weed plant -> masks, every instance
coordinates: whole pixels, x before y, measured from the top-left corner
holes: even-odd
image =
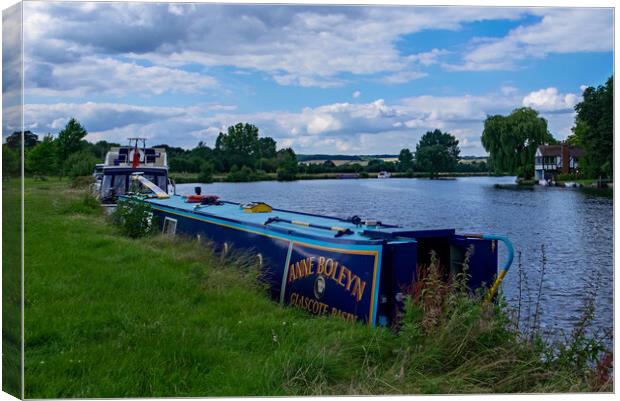
[[[131,238],[138,238],[147,236],[153,234],[157,227],[156,217],[153,215],[151,206],[149,203],[141,201],[140,197],[131,197],[124,199],[118,199],[116,208],[112,214],[112,220],[119,229],[121,233]]]

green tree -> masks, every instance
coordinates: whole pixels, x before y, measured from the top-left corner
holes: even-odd
[[[258,159],[259,140],[259,131],[257,127],[251,124],[245,123],[239,123],[235,125],[228,127],[227,133],[220,133],[216,140],[215,149],[217,156],[224,161],[224,167],[228,169],[233,165],[242,166],[246,166],[254,168]]]
[[[276,150],[276,145],[277,147],[276,141],[270,137],[258,138],[257,149],[259,158],[271,159],[275,158],[277,153]]]
[[[433,131],[429,131],[424,134],[417,145],[415,157],[417,165],[422,171],[429,172],[433,175],[441,171],[454,171],[458,163],[458,159],[460,152],[458,145],[458,140],[451,134],[442,132],[441,130],[436,129]]]
[[[17,151],[12,149],[6,145],[2,145],[2,159],[3,177],[16,176],[20,174],[20,159],[19,155]]]
[[[438,145],[427,145],[416,150],[416,160],[419,167],[422,171],[427,172],[434,176],[439,172],[444,171],[451,171],[454,165],[454,161],[449,154],[445,147]]]
[[[27,148],[32,148],[39,143],[37,135],[28,130],[23,132],[24,144],[24,148],[29,149]],[[19,149],[21,144],[21,131],[17,131],[6,137],[6,143],[10,148],[15,149]]]
[[[91,175],[95,166],[97,159],[93,156],[91,152],[83,150],[71,154],[65,163],[67,167],[66,170],[69,176],[73,178],[80,176],[87,176]]]
[[[585,149],[585,155],[580,162],[580,166],[586,175],[596,177],[600,175],[609,177],[613,177],[613,75],[605,83],[597,88],[589,87],[583,91],[583,100],[575,106],[576,115],[576,123],[571,140]]]
[[[233,165],[230,170],[226,178],[227,181],[232,182],[247,182],[255,180],[255,174],[248,166],[244,166],[240,168],[236,165]]]
[[[49,134],[44,137],[42,141],[31,150],[27,155],[26,164],[28,171],[34,174],[44,176],[57,173],[59,164],[57,146],[57,141]]]
[[[107,153],[112,147],[117,147],[121,145],[117,143],[108,142],[104,140],[101,140],[91,145],[89,148],[94,157],[102,163]]]
[[[424,134],[416,147],[416,151],[420,148],[428,146],[439,145],[445,148],[449,155],[456,161],[458,161],[460,150],[458,146],[459,142],[454,136],[446,132],[445,133],[438,129],[433,130],[435,131],[429,131]]]
[[[81,150],[81,140],[87,135],[87,131],[82,126],[75,118],[71,118],[68,122],[63,130],[59,132],[57,141],[59,160],[63,161],[62,165],[61,174],[65,176],[65,173],[71,166],[66,163],[67,160],[71,154]]]
[[[278,151],[277,154],[278,163],[277,174],[277,179],[280,181],[291,181],[297,179],[298,165],[297,158],[295,153],[292,148],[286,148]]]
[[[203,141],[200,141],[197,146],[190,151],[190,154],[194,157],[201,159],[201,162],[204,162],[208,160],[212,157],[212,149],[206,145]]]
[[[385,171],[392,172],[396,171],[396,167],[395,163],[391,162],[386,162],[381,159],[371,159],[368,163],[366,167],[366,172],[372,172],[377,173],[381,171]]]
[[[485,121],[481,141],[485,149],[489,154],[489,166],[495,173],[509,173],[516,174],[524,178],[531,178],[533,174],[533,163],[536,150],[539,145],[557,142],[547,129],[547,121],[539,115],[537,111],[527,107],[515,109],[509,116],[496,115],[487,117]]]
[[[399,170],[402,171],[408,171],[413,169],[413,167],[414,157],[412,153],[408,148],[405,148],[401,150],[398,158],[399,162]]]
[[[336,166],[336,164],[331,160],[327,160],[323,162],[322,165],[324,167],[325,171],[329,171],[333,170]]]
[[[213,178],[214,168],[212,163],[207,161],[202,164],[200,172],[198,176],[198,181],[201,183],[211,183],[213,182]]]
[[[257,170],[262,170],[269,173],[275,172],[277,170],[277,166],[278,160],[274,157],[272,158],[262,158],[258,159],[256,166]]]

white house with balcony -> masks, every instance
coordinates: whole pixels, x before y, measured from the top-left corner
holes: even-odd
[[[582,148],[571,146],[564,142],[562,144],[554,145],[540,145],[535,154],[535,180],[546,182],[554,179],[559,174],[566,174],[578,172],[579,166],[579,158],[583,156],[584,152]]]

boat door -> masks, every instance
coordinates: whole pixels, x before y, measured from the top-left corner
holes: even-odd
[[[498,248],[496,240],[482,238],[477,235],[454,235],[450,242],[450,273],[453,275],[462,272],[465,259],[469,257],[468,268],[468,274],[470,275],[469,284],[470,288],[475,289],[482,287],[490,287],[493,283],[496,277],[498,270]]]

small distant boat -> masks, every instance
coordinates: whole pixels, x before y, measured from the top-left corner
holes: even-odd
[[[114,207],[118,197],[129,192],[133,182],[131,176],[136,174],[140,175],[156,186],[167,191],[172,184],[168,177],[168,170],[166,150],[162,148],[146,148],[146,138],[129,138],[129,146],[114,147],[107,152],[104,163],[97,165],[94,172],[95,182],[93,189],[94,193],[101,201],[103,206]]]
[[[391,173],[386,171],[382,171],[378,173],[377,178],[382,179],[390,178],[391,177]]]
[[[274,208],[263,202],[255,201],[244,203],[221,201],[217,195],[201,194],[200,187],[196,187],[193,195],[145,196],[121,195],[118,199],[132,199],[150,204],[154,220],[164,234],[192,236],[209,242],[217,252],[225,254],[233,249],[255,253],[258,266],[273,298],[283,304],[291,305],[316,315],[336,316],[351,321],[361,321],[373,326],[383,326],[398,322],[408,294],[431,261],[433,251],[447,278],[462,272],[466,259],[468,267],[468,286],[472,289],[489,288],[486,299],[491,300],[511,265],[513,257],[512,245],[506,237],[487,234],[457,234],[454,229],[421,229],[402,227],[356,216],[346,219]],[[498,271],[498,241],[504,242],[508,250],[508,259]],[[137,173],[131,179],[144,185],[147,179]]]

